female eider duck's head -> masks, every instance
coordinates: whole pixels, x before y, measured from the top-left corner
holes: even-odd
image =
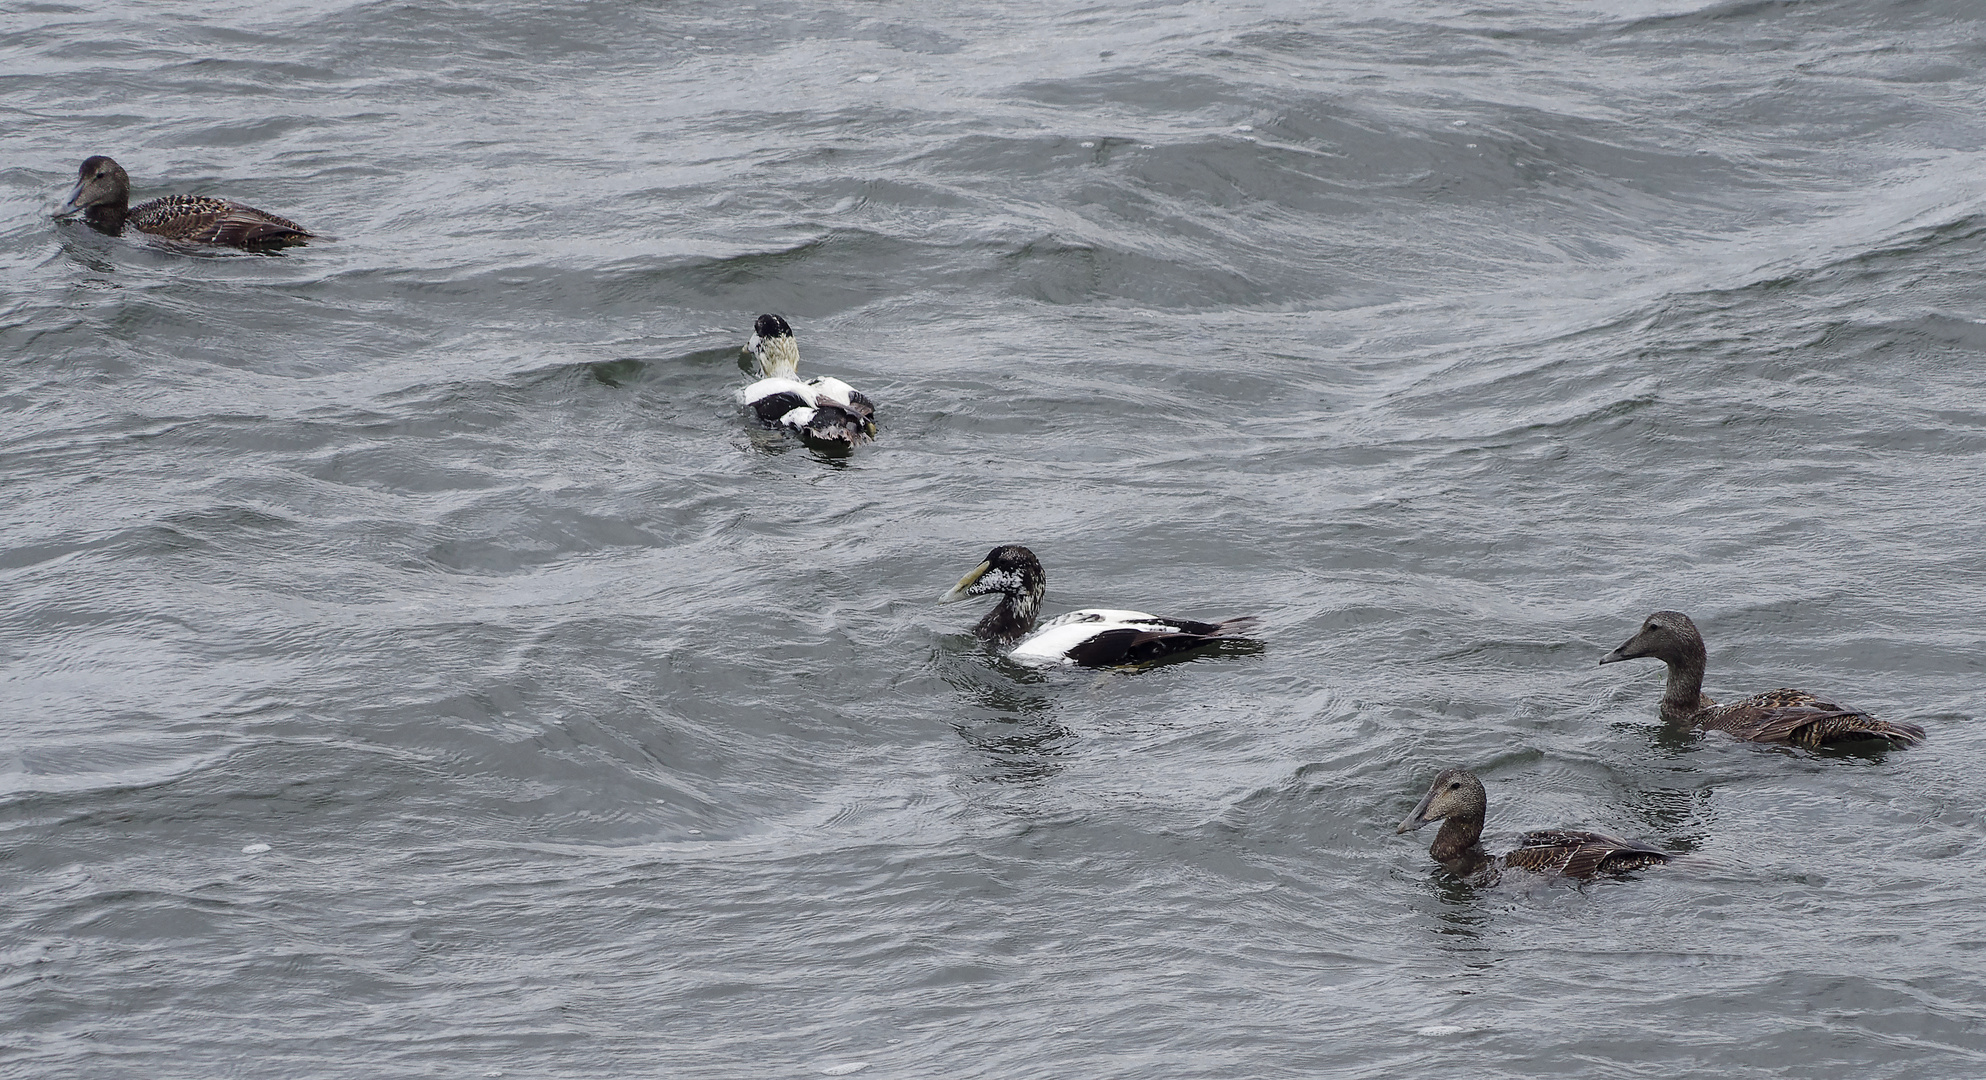
[[[1415,808],[1396,828],[1396,833],[1408,833],[1433,822],[1451,819],[1473,819],[1479,829],[1486,810],[1486,792],[1479,779],[1465,769],[1451,768],[1438,774],[1427,793]]]
[[[1396,828],[1396,833],[1408,833],[1439,820],[1443,824],[1430,846],[1430,854],[1439,861],[1447,863],[1481,857],[1475,848],[1481,834],[1486,814],[1486,793],[1481,781],[1466,769],[1450,768],[1439,773],[1427,793],[1413,810]]]
[[[797,378],[798,353],[797,344],[787,320],[776,314],[761,314],[756,319],[753,334],[745,347],[755,358],[760,378]]]
[[[65,214],[81,211],[89,211],[99,207],[111,209],[120,215],[128,207],[130,186],[127,173],[113,159],[102,155],[89,157],[79,167],[77,184],[60,212]]]
[[[1702,670],[1706,659],[1705,645],[1699,631],[1687,615],[1673,611],[1658,611],[1648,616],[1636,634],[1600,660],[1601,665],[1646,657],[1658,658],[1673,666]]]
[[[1009,638],[1023,634],[1033,626],[1045,589],[1045,571],[1031,549],[1018,545],[1002,545],[991,550],[984,560],[965,575],[954,587],[939,597],[939,603],[953,603],[977,596],[1000,594],[1001,601],[976,630],[982,637]]]

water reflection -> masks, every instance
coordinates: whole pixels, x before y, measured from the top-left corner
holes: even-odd
[[[1004,782],[1023,782],[1043,779],[1062,771],[1061,759],[1071,753],[1077,735],[1050,715],[1054,700],[1046,693],[1047,673],[1000,659],[989,669],[980,662],[984,651],[978,638],[956,634],[942,645],[937,665],[942,679],[960,696],[965,718],[952,725],[966,743],[985,757],[988,770],[983,779]]]
[[[955,724],[954,728],[969,745],[986,756],[987,771],[980,779],[1007,783],[1037,781],[1056,775],[1065,767],[1059,759],[1071,754],[1078,736],[1060,723],[1044,718],[1031,721],[999,721]]]
[[[1693,749],[1701,743],[1705,733],[1703,729],[1680,724],[1664,722],[1646,730],[1649,747],[1662,755],[1672,757]]]
[[[1459,876],[1442,867],[1430,871],[1427,879],[1428,891],[1441,903],[1433,912],[1436,919],[1435,933],[1447,937],[1477,938],[1487,929],[1490,916],[1479,904],[1482,891],[1489,886],[1466,876]]]
[[[1698,850],[1708,838],[1707,823],[1713,803],[1714,789],[1706,786],[1691,788],[1629,788],[1621,802],[1643,820],[1649,833],[1659,834],[1661,845],[1672,852],[1687,854]]]

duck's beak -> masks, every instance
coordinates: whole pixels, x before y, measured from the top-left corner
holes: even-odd
[[[55,216],[60,217],[76,212],[82,209],[80,204],[84,193],[84,181],[79,180],[74,187],[65,202],[56,212]]]
[[[1638,634],[1619,647],[1601,658],[1598,664],[1603,665],[1642,657],[1648,654],[1633,650],[1641,638]]]
[[[1410,814],[1400,822],[1396,829],[1396,834],[1409,833],[1432,822],[1424,817],[1436,795],[1436,791],[1432,787]]]
[[[983,561],[960,579],[956,586],[939,597],[938,603],[951,603],[969,599],[968,589],[979,581],[990,570],[990,562]]]

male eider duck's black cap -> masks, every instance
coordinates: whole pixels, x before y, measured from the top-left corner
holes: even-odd
[[[761,338],[772,338],[784,336],[792,336],[792,331],[787,321],[777,314],[762,314],[757,317],[754,328],[755,334]]]

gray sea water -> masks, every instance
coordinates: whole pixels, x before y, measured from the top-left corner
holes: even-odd
[[[11,1077],[1986,1077],[1985,733],[1986,8],[1969,0],[1209,3],[576,3],[123,1],[0,7],[0,1075]],[[933,601],[997,541],[1032,545],[1049,569],[1048,611],[1115,605],[1195,618],[1261,615],[1264,649],[1125,674],[1013,668],[966,633],[979,611]],[[1881,754],[1772,749],[1662,729],[1659,664],[1595,665],[1655,608],[1687,610],[1705,630],[1715,697],[1800,685],[1930,730],[1923,748]],[[1392,826],[1447,764],[1485,777],[1492,848],[1535,826],[1602,827],[1693,857],[1622,881],[1459,885]],[[84,156],[118,158],[142,198],[182,191],[235,197],[337,237],[278,257],[187,253],[50,219]],[[838,374],[880,402],[879,441],[836,460],[755,430],[737,413],[738,349],[760,311],[793,321],[808,374]]]

